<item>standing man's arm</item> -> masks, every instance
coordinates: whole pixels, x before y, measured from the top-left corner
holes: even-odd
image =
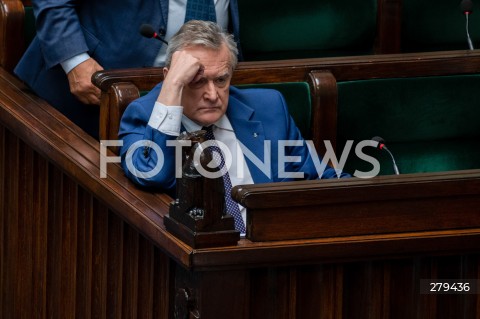
[[[40,41],[43,55],[48,69],[60,64],[67,74],[70,86],[70,91],[82,102],[86,104],[99,104],[100,90],[91,83],[91,77],[95,72],[103,69],[97,62],[88,55],[88,48],[78,15],[77,16],[76,5],[78,1],[70,0],[33,0],[32,3],[36,21],[37,35]]]

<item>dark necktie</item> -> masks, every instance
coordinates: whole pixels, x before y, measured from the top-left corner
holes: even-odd
[[[219,167],[223,174],[222,177],[223,177],[225,192],[225,200],[227,212],[234,217],[235,225],[235,229],[241,232],[241,233],[245,233],[245,227],[238,204],[231,198],[231,194],[232,186],[231,182],[225,163],[224,158],[220,149],[218,146],[210,146],[212,149],[212,156],[215,161],[219,164]],[[215,141],[214,135],[212,129],[213,125],[201,128],[206,131],[205,136],[206,140],[210,140]]]
[[[187,0],[186,14],[184,23],[191,20],[202,20],[216,22],[216,14],[215,9],[214,0]]]

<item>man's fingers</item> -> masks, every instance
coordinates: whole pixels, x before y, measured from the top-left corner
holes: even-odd
[[[100,105],[100,96],[101,92],[91,81],[92,74],[96,72],[103,69],[96,61],[91,58],[79,64],[79,65],[70,71],[67,75],[69,81],[70,89],[71,93],[79,99],[82,103],[87,104],[91,104]]]
[[[200,64],[199,68],[196,74],[192,80],[191,83],[193,84],[200,80],[202,77],[203,76],[205,67],[204,66]]]

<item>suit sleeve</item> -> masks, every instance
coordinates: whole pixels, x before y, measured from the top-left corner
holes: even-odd
[[[167,142],[177,137],[169,135],[160,132],[147,124],[153,107],[146,106],[154,103],[142,103],[137,100],[128,106],[122,118],[120,125],[119,137],[123,140],[123,145],[120,153],[122,160],[122,166],[128,178],[139,185],[149,187],[159,188],[165,191],[172,191],[175,186],[175,171],[176,167],[175,154],[175,147],[167,145]]]
[[[40,41],[43,55],[48,69],[74,56],[88,51],[88,49],[76,9],[78,1],[72,0],[31,0],[36,21],[37,36]]]

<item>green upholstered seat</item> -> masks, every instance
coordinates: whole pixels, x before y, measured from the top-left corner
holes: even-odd
[[[238,2],[240,18],[240,38],[245,60],[268,60],[346,55],[371,54],[376,32],[377,0],[351,1],[347,3],[335,0],[321,1],[298,1],[294,2],[282,0],[242,0]]]
[[[460,50],[469,49],[466,34],[466,21],[465,16],[461,13],[460,6],[461,1],[441,0],[403,0],[402,19],[402,52],[409,52],[435,51],[444,50]],[[469,27],[470,35],[474,44],[480,45],[480,20],[478,16],[480,9],[480,5],[474,0],[474,11],[469,20]]]
[[[342,82],[338,83],[338,134],[337,153],[340,154],[346,140],[353,140],[357,142],[377,136],[385,138],[388,147],[394,155],[402,173],[428,172],[480,168],[480,95],[475,93],[480,85],[480,75],[458,75],[450,76],[380,79]],[[381,174],[393,174],[391,160],[386,152],[367,147],[363,150],[381,161]],[[356,169],[363,171],[372,170],[372,165],[356,157],[351,151],[346,171],[352,172]]]

